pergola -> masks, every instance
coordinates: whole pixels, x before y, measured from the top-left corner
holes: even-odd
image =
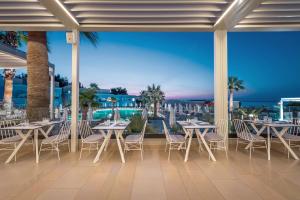
[[[0,44],[0,69],[20,69],[27,68],[27,57],[26,53],[20,50],[12,48],[8,46]],[[50,87],[50,106],[49,104],[50,110],[50,117],[53,118],[54,98],[55,84],[54,86],[55,81],[54,78],[55,72],[55,68],[54,64],[50,63],[49,64]]]
[[[214,89],[215,111],[215,120],[228,118],[227,63],[227,31],[300,31],[300,0],[2,0],[0,3],[0,29],[5,30],[44,31],[73,31],[70,40],[72,43],[72,136],[71,149],[74,153],[77,148],[77,134],[79,78],[79,31],[168,31],[172,32],[185,31],[201,32],[205,31],[210,32],[214,32]],[[227,135],[227,129],[223,131]]]

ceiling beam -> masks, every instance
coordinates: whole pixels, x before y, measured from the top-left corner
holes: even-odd
[[[240,32],[262,32],[269,31],[273,32],[276,31],[280,32],[285,31],[300,31],[300,24],[273,24],[267,25],[269,24],[266,24],[262,25],[238,25],[234,27],[233,31]]]
[[[232,3],[225,11],[216,22],[214,25],[214,29],[221,29],[230,30],[234,28],[237,24],[249,14],[262,3],[263,0],[234,0]]]
[[[70,11],[68,11],[66,7],[58,0],[40,0],[40,3],[51,13],[58,19],[59,19],[64,26],[68,29],[77,29],[79,26],[79,24],[75,17],[72,15]]]
[[[82,24],[79,30],[85,32],[92,32],[96,31],[101,32],[110,32],[114,31],[121,32],[131,32],[129,31],[138,32],[209,32],[213,31],[213,26],[209,25],[157,25],[133,25],[135,24],[127,25],[123,25],[119,24],[115,25],[85,24]]]

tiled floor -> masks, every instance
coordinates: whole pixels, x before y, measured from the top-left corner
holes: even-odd
[[[190,155],[190,159],[187,163],[183,162],[183,152],[172,151],[171,160],[167,161],[167,153],[164,152],[163,139],[146,139],[144,161],[141,161],[139,152],[131,152],[126,155],[126,163],[122,165],[115,142],[103,155],[101,161],[96,164],[91,163],[96,152],[85,153],[82,160],[78,160],[78,153],[61,152],[61,161],[57,160],[56,154],[42,152],[40,164],[35,164],[33,151],[29,146],[19,154],[17,162],[8,165],[0,164],[0,199],[52,199],[61,199],[65,200],[72,199],[119,199],[123,200],[130,199],[144,200],[169,199],[173,200],[196,199],[211,199],[216,200],[220,199],[243,200],[249,199],[253,200],[258,199],[300,199],[300,162],[292,159],[288,159],[281,146],[272,147],[272,161],[268,162],[266,152],[262,150],[255,150],[251,161],[248,152],[241,149],[236,153],[232,144],[228,161],[223,152],[216,152],[217,162],[209,161],[206,151],[199,153],[195,142]],[[3,164],[9,153],[0,152],[0,160]]]

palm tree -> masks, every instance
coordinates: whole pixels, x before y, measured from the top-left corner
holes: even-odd
[[[7,110],[10,114],[12,107],[12,101],[13,83],[13,79],[15,75],[16,71],[15,69],[4,69],[3,73],[4,75],[5,80],[4,89],[4,104],[5,110]]]
[[[143,91],[141,92],[142,100],[146,101],[146,103],[150,103],[154,105],[154,117],[157,117],[157,113],[159,106],[159,105],[165,98],[164,92],[162,91],[160,85],[151,84],[153,85],[149,86],[148,86],[146,91]]]
[[[110,97],[106,100],[112,103],[112,117],[114,117],[115,111],[114,110],[116,102],[117,104],[117,99],[114,97]]]
[[[89,108],[91,107],[95,107],[99,106],[99,104],[97,100],[96,91],[94,88],[88,88],[80,91],[79,98],[80,106],[82,110],[82,120],[86,120],[87,118],[87,113]]]
[[[49,101],[50,103],[49,94],[49,78],[48,55],[48,50],[47,45],[48,41],[46,32],[40,32],[36,31],[34,32],[28,32],[28,36],[27,65],[28,72],[27,99],[27,116],[30,121],[39,120],[43,117],[49,117]],[[96,47],[98,43],[98,37],[96,33],[90,32],[82,32],[83,36],[89,40]]]
[[[240,80],[236,77],[229,77],[228,82],[228,87],[230,95],[230,109],[229,109],[231,113],[233,110],[233,95],[234,91],[239,91],[245,89],[245,88],[243,84],[243,80]]]
[[[3,72],[5,80],[4,91],[4,106],[6,110],[10,113],[11,112],[12,104],[13,81],[13,79],[15,76],[16,70],[14,69],[4,69]],[[7,45],[13,48],[17,48],[21,46],[22,43],[21,42],[27,41],[27,36],[22,32],[9,31],[5,32],[1,31],[0,34],[0,43],[3,44]]]

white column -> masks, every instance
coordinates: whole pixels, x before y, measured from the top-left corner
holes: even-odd
[[[228,81],[227,58],[227,31],[225,30],[216,30],[214,33],[214,116],[215,122],[221,120],[228,120],[228,85],[227,87]],[[224,134],[228,135],[228,130],[223,130]]]
[[[79,103],[79,39],[79,31],[77,30],[73,30],[73,34],[72,53],[72,89],[71,110],[71,114],[72,112],[71,119],[71,152],[76,152],[78,147],[78,123]]]
[[[55,75],[54,66],[53,68],[49,68],[50,80],[50,110],[49,108],[50,112],[50,119],[53,119],[54,115],[54,101],[55,95],[54,97],[55,89],[55,81],[54,77]]]
[[[283,101],[281,98],[280,105],[280,120],[283,120]]]

